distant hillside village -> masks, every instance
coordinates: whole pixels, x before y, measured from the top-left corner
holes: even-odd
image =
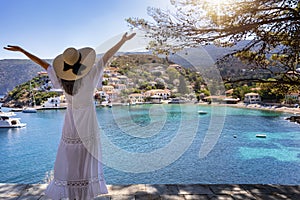
[[[170,63],[165,59],[150,55],[123,55],[114,57],[109,66],[104,69],[103,77],[102,81],[95,90],[95,104],[99,106],[122,105],[131,105],[149,103],[209,103],[214,102],[232,104],[243,102],[249,104],[272,103],[278,103],[277,99],[267,98],[260,96],[261,88],[252,86],[252,87],[244,86],[244,90],[233,88],[228,88],[224,95],[211,95],[206,84],[203,80],[200,73],[183,67],[181,65]],[[38,76],[27,82],[17,86],[4,97],[3,102],[3,106],[10,107],[17,107],[21,108],[30,105],[35,105],[45,107],[66,107],[66,102],[62,90],[54,90],[49,79],[47,72],[38,72]],[[299,93],[285,94],[283,103],[288,104],[298,104],[300,100]]]

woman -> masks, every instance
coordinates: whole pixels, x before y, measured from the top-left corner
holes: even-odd
[[[98,125],[95,108],[93,100],[94,89],[100,81],[103,73],[103,69],[109,60],[120,48],[124,43],[134,37],[136,33],[129,35],[125,33],[120,41],[103,55],[103,57],[94,65],[96,57],[95,51],[91,48],[84,48],[76,50],[75,48],[69,48],[55,58],[52,65],[21,48],[17,46],[11,46],[3,47],[7,50],[20,52],[26,55],[30,59],[41,66],[47,71],[54,88],[63,88],[68,105],[62,131],[62,135],[57,154],[54,169],[54,179],[51,181],[46,190],[46,195],[55,200],[64,198],[85,200],[86,199],[91,199],[101,194],[107,193],[106,183],[105,183],[101,161],[101,150],[99,140]]]

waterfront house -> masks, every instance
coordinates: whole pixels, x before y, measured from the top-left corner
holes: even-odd
[[[117,92],[113,90],[114,91],[107,91],[106,93],[108,96],[108,100],[111,102],[116,102],[119,98],[119,96]]]
[[[257,93],[247,93],[246,95],[245,93],[244,103],[251,104],[257,104],[261,103],[261,98],[259,94]]]
[[[42,107],[47,109],[50,108],[48,109],[55,108],[66,108],[67,104],[66,102],[65,95],[63,95],[56,97],[52,97],[48,98],[46,102],[43,103]]]
[[[163,97],[161,98],[165,100],[168,99],[171,95],[171,91],[168,89],[157,89],[153,90],[150,90],[145,92],[145,96],[148,97],[156,96],[160,96]]]
[[[150,101],[155,104],[161,104],[162,103],[162,99],[163,97],[159,95],[154,95],[150,97]]]
[[[299,104],[300,102],[300,93],[298,92],[293,92],[295,93],[290,93],[285,95],[285,103],[288,104]]]
[[[128,97],[128,98],[132,104],[133,103],[136,104],[143,103],[144,101],[145,96],[142,94],[136,93],[132,93],[134,94],[130,94]]]
[[[104,101],[108,101],[109,99],[109,95],[108,95],[103,91],[96,91],[94,95],[95,100],[98,102]]]

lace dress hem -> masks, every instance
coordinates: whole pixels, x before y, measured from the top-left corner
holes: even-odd
[[[84,200],[92,199],[102,194],[107,194],[108,192],[106,185],[105,180],[101,178],[95,178],[90,180],[70,181],[63,181],[57,180],[55,179],[51,181],[47,188],[46,193],[45,191],[46,196],[54,200],[58,200],[66,198],[79,200],[86,199]]]

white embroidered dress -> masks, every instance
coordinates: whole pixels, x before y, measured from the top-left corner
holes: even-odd
[[[57,154],[54,169],[54,179],[51,181],[46,190],[46,195],[54,200],[56,200],[64,198],[85,200],[92,199],[100,194],[104,194],[107,193],[106,185],[103,174],[103,170],[101,160],[101,147],[99,137],[99,128],[93,99],[94,89],[100,81],[103,74],[103,65],[101,61],[100,64],[93,67],[87,75],[82,78],[80,86],[77,93],[72,96],[65,93],[66,98],[68,105],[66,112],[64,123],[62,131],[62,135]],[[49,66],[47,70],[50,79],[55,88],[62,88],[52,66]]]

